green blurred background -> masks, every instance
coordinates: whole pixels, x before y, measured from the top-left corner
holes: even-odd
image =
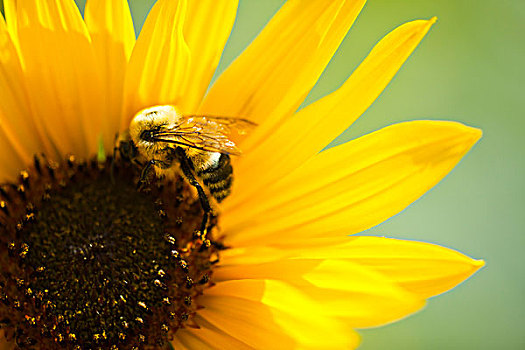
[[[333,143],[341,143],[395,122],[417,119],[442,119],[455,120],[483,129],[484,137],[446,179],[422,198],[399,215],[366,233],[426,241],[454,248],[473,257],[486,259],[487,266],[468,281],[442,296],[430,300],[425,310],[401,322],[380,328],[363,331],[362,349],[525,349],[525,271],[522,257],[525,247],[523,231],[525,202],[524,179],[525,161],[523,145],[525,72],[525,0],[370,0],[306,102],[310,103],[337,88],[351,73],[378,40],[397,26],[409,20],[438,16],[438,21],[426,38],[380,97],[358,121]],[[222,72],[254,37],[282,4],[283,0],[240,0],[238,17],[218,70]],[[154,0],[130,0],[137,33]],[[78,0],[82,9],[86,0]]]

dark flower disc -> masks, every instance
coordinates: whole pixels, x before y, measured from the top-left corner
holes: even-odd
[[[55,163],[36,156],[33,167],[22,172],[18,183],[4,184],[0,190],[1,228],[0,321],[6,337],[14,342],[18,348],[51,349],[143,349],[168,347],[170,337],[180,326],[192,326],[192,317],[198,307],[194,301],[210,283],[212,267],[218,260],[217,245],[203,239],[196,230],[201,223],[203,211],[184,179],[177,177],[174,181],[154,180],[146,188],[136,189],[141,167],[117,160],[82,162],[71,156],[62,163]],[[216,221],[213,217],[210,228],[211,233]]]

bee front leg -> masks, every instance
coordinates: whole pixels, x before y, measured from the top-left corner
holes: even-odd
[[[147,162],[147,163],[142,170],[139,180],[137,184],[137,188],[138,190],[142,188],[143,185],[147,183],[147,178],[151,171],[152,171],[153,167],[158,161],[157,161],[153,159]]]
[[[114,175],[116,159],[117,159],[117,153],[119,154],[121,162],[123,160],[127,162],[136,162],[137,149],[134,145],[132,140],[122,140],[117,143],[120,134],[116,132],[114,142],[113,155],[111,163],[110,178],[112,183],[115,183]]]
[[[110,180],[112,184],[115,184],[114,173],[117,151],[121,150],[120,149],[120,147],[115,144],[117,144],[118,136],[119,136],[118,131],[115,135],[114,142],[113,155],[111,163],[110,172]]]

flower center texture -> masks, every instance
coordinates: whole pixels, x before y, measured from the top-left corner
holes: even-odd
[[[1,263],[0,288],[0,322],[7,338],[14,341],[19,348],[56,349],[149,349],[167,347],[172,334],[185,323],[189,323],[197,308],[195,300],[209,284],[213,265],[218,261],[218,244],[210,244],[195,233],[202,220],[202,209],[187,183],[180,177],[170,181],[155,179],[146,188],[136,189],[141,167],[119,160],[82,162],[71,156],[58,164],[43,157],[35,157],[34,165],[21,173],[18,183],[5,184],[0,189],[1,229],[0,254]],[[209,237],[212,241],[216,218],[212,218]]]

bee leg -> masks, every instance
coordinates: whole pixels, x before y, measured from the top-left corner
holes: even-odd
[[[206,231],[209,215],[211,211],[211,207],[208,198],[199,182],[196,180],[192,173],[191,174],[192,180],[188,177],[190,184],[196,188],[198,193],[200,202],[204,212],[200,230],[203,236],[203,240],[206,232]]]
[[[115,134],[114,142],[113,155],[110,168],[110,180],[112,184],[115,184],[114,172],[115,166],[116,156],[118,149],[119,151],[119,146],[116,146],[116,144],[118,137],[118,133]]]
[[[190,161],[183,150],[177,147],[176,151],[180,164],[180,168],[183,174],[188,180],[191,185],[195,187],[198,193],[200,202],[204,212],[200,230],[203,236],[204,240],[206,231],[209,215],[212,210],[208,198],[205,193],[201,185],[197,180],[195,176],[192,171],[192,168],[190,164]]]
[[[200,231],[202,234],[202,239],[205,239],[205,235],[207,231],[206,232],[208,220],[209,215],[207,211],[205,210],[203,215],[203,219],[202,219]]]
[[[137,189],[139,190],[141,189],[143,185],[147,183],[147,177],[151,171],[153,166],[159,161],[157,161],[152,159],[146,164],[142,170],[139,180],[137,184]]]

